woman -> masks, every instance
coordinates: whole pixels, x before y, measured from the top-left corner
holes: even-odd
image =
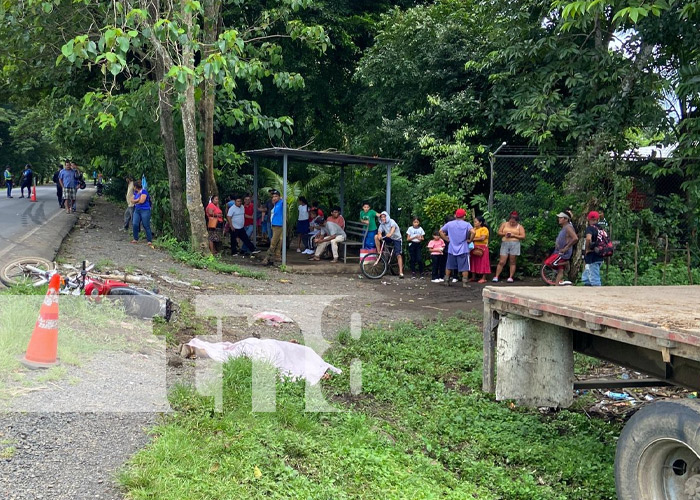
[[[489,251],[488,245],[489,243],[489,229],[483,216],[476,216],[474,220],[474,228],[475,228],[473,241],[474,247],[470,255],[471,261],[470,265],[471,271],[474,275],[474,282],[478,274],[482,276],[477,282],[482,284],[486,282],[486,276],[491,273]]]
[[[517,258],[520,254],[521,241],[525,239],[526,235],[524,228],[519,224],[519,217],[518,212],[514,211],[510,213],[507,221],[501,224],[498,230],[498,234],[502,239],[499,260],[493,282],[498,282],[500,274],[504,267],[507,260],[509,265],[509,276],[506,282],[513,283],[516,269],[516,262]]]
[[[214,195],[211,199],[205,210],[207,218],[208,238],[209,246],[210,250],[213,255],[217,255],[217,244],[221,242],[221,237],[223,225],[223,213],[219,206],[219,197]]]
[[[153,247],[152,242],[152,236],[150,224],[151,214],[151,201],[149,193],[142,185],[141,180],[134,180],[134,194],[133,199],[134,203],[133,226],[133,240],[130,242],[134,244],[138,243],[140,228],[142,223],[146,234],[148,246]]]
[[[562,261],[569,261],[573,254],[573,249],[578,241],[578,237],[571,221],[573,214],[570,210],[566,210],[557,214],[558,222],[561,228],[555,242],[555,252]],[[571,285],[572,281],[562,280],[565,268],[565,266],[560,266],[557,271],[556,282],[559,285]]]

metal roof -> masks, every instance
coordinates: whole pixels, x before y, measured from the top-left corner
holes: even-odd
[[[264,149],[244,151],[245,154],[253,158],[258,158],[281,159],[286,155],[289,160],[298,161],[303,161],[316,164],[337,165],[352,165],[356,164],[367,165],[393,165],[398,164],[401,160],[366,156],[361,156],[335,152],[314,151],[286,148],[267,148]]]

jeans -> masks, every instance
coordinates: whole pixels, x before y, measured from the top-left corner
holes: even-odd
[[[582,281],[585,286],[601,286],[600,272],[600,268],[602,264],[602,261],[598,261],[590,264],[586,264],[582,275]]]
[[[146,234],[147,241],[152,243],[152,236],[150,224],[151,214],[151,209],[135,209],[133,216],[133,239],[138,241],[139,237],[140,226],[142,223]]]
[[[6,181],[7,192],[7,196],[8,198],[11,197],[11,193],[13,184],[12,181]]]
[[[275,257],[281,257],[282,238],[283,226],[272,226],[272,236],[269,249],[266,255],[266,259],[271,260]]]
[[[254,228],[254,225],[247,225],[249,226],[244,226],[245,231],[249,239],[253,237]]]
[[[59,206],[62,208],[64,208],[63,194],[63,188],[59,185],[61,184],[57,184],[56,189],[57,187],[57,195]]]
[[[243,228],[238,229],[232,229],[230,233],[231,243],[231,253],[234,254],[238,253],[237,238],[241,240],[243,248],[242,249],[243,251],[248,253],[256,251],[256,247],[250,240],[248,236],[247,231]]]
[[[273,236],[272,229],[271,225],[269,220],[264,220],[262,223],[262,233],[267,236],[268,240],[271,240]]]
[[[409,251],[410,261],[410,268],[413,273],[415,273],[418,266],[420,273],[423,273],[424,269],[424,263],[422,257],[421,247],[420,243],[409,243],[408,247]]]

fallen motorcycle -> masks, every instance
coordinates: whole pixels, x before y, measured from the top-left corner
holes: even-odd
[[[148,289],[131,285],[120,280],[101,277],[91,272],[94,266],[83,261],[81,269],[70,266],[66,266],[69,271],[61,275],[61,285],[58,294],[67,295],[85,295],[94,300],[99,301],[106,297],[110,300],[119,301],[123,306],[126,313],[138,317],[144,318],[163,317],[167,322],[171,319],[174,309],[174,304],[169,298]],[[21,258],[10,263],[0,270],[0,282],[9,287],[25,284],[32,286],[41,286],[47,284],[53,275],[59,273],[54,263],[45,259],[37,258]]]

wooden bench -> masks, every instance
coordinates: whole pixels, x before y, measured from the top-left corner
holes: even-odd
[[[343,246],[343,262],[347,264],[347,246],[357,246],[361,247],[364,243],[368,230],[368,225],[360,222],[350,221],[346,221],[345,226],[346,240],[338,244]]]

